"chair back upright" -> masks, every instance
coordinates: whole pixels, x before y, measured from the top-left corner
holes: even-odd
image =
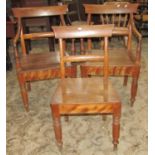
[[[108,52],[108,38],[112,35],[113,25],[83,25],[79,26],[68,26],[53,27],[54,35],[55,33],[55,38],[59,39],[60,56],[61,70],[61,77],[62,79],[65,78],[65,63],[70,62],[77,62],[94,61],[100,61],[104,63],[104,67],[103,71],[104,73],[104,77],[105,83],[108,83],[108,69],[109,65]],[[104,46],[102,55],[87,54],[73,55],[65,55],[64,44],[64,40],[69,38],[103,38],[105,43]]]

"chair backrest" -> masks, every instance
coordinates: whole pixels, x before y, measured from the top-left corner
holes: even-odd
[[[99,23],[104,25],[105,24],[114,24],[114,26],[113,35],[120,36],[126,36],[126,41],[125,45],[127,45],[128,51],[131,51],[132,45],[131,46],[132,34],[132,30],[134,23],[134,17],[133,19],[134,13],[138,12],[137,11],[137,7],[138,9],[139,4],[135,3],[123,2],[107,2],[103,4],[92,5],[94,4],[84,4],[86,14],[88,15],[87,18],[87,23],[89,24],[93,23],[92,18],[93,15],[98,16],[99,19]]]
[[[26,49],[25,40],[30,39],[30,40],[35,39],[43,38],[54,37],[54,35],[52,31],[50,32],[43,32],[31,33],[25,34],[23,28],[22,20],[26,18],[45,17],[56,16],[60,17],[60,23],[61,25],[65,25],[64,14],[65,16],[68,10],[67,5],[63,5],[61,6],[52,6],[36,7],[32,7],[18,8],[14,8],[12,9],[14,17],[16,17],[18,20],[18,27],[17,34],[14,40],[14,42],[17,42],[17,40],[19,37],[20,36],[22,52],[25,56],[26,54]]]
[[[105,66],[103,71],[104,73],[105,80],[108,80],[108,68],[109,64],[108,53],[108,37],[110,37],[112,35],[113,25],[83,25],[81,26],[68,26],[52,27],[55,35],[55,38],[59,39],[60,56],[61,70],[61,77],[62,79],[65,78],[65,63],[70,62],[75,62],[92,61],[103,61],[104,65]],[[103,55],[93,55],[89,54],[73,55],[65,55],[64,44],[64,40],[69,38],[103,38],[105,43],[104,46],[103,51]]]
[[[137,9],[139,4],[135,3],[121,2],[107,2],[103,4],[84,4],[84,6],[86,14],[88,14],[87,22],[90,24],[92,21],[91,22],[92,15],[99,15],[99,22],[103,24],[113,24],[118,27],[127,27],[127,26],[131,21],[132,23],[133,18],[133,14],[137,12]]]

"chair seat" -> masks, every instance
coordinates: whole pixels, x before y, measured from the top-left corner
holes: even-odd
[[[46,52],[42,53],[33,53],[22,57],[20,60],[22,70],[26,71],[31,70],[38,70],[36,69],[40,70],[44,69],[55,68],[57,66],[59,67],[60,66],[60,62],[59,53],[57,52]]]
[[[125,66],[130,67],[128,66],[133,66],[135,63],[134,62],[129,56],[125,48],[119,48],[115,49],[115,48],[112,49],[113,48],[109,49],[109,67],[114,67],[119,66],[117,67]],[[81,65],[84,66],[94,66],[98,67],[103,65],[103,63],[101,62],[87,62]],[[100,50],[93,50],[89,53],[96,54],[101,54],[102,56],[103,52]]]
[[[86,112],[90,113],[94,111],[98,111],[96,109],[97,107],[100,113],[100,110],[103,111],[104,107],[109,105],[109,109],[113,104],[117,104],[120,103],[120,100],[117,94],[112,87],[110,83],[108,83],[108,91],[104,92],[104,88],[103,83],[104,82],[103,77],[92,77],[90,78],[71,78],[73,79],[68,78],[61,80],[60,81],[57,88],[55,93],[52,98],[52,104],[56,104],[60,106],[60,110],[63,110],[60,112],[64,112],[64,113],[69,110],[70,113],[83,112],[87,113]],[[105,98],[104,99],[104,94],[104,93],[108,93],[105,96],[107,97]],[[86,107],[86,108],[83,107],[87,106]]]

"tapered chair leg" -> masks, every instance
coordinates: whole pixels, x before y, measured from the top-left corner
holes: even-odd
[[[53,119],[53,124],[54,128],[55,136],[59,150],[61,151],[62,149],[62,144],[63,146],[62,139],[62,134],[61,121],[60,116],[59,109],[58,105],[51,104],[50,107],[51,105],[51,111]]]
[[[29,105],[28,100],[28,95],[26,87],[26,83],[22,77],[23,76],[18,76],[19,83],[20,87],[21,94],[25,109],[28,113],[29,109]]]

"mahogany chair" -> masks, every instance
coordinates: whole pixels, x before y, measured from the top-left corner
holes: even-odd
[[[54,34],[51,30],[51,32],[41,32],[35,33],[25,34],[23,30],[22,19],[29,17],[40,17],[51,16],[55,16],[59,17],[62,25],[65,25],[64,19],[64,15],[65,15],[67,11],[67,7],[68,6],[65,5],[61,6],[55,6],[43,7],[17,8],[13,8],[13,12],[14,16],[18,19],[18,28],[17,33],[14,39],[14,50],[15,54],[16,66],[17,75],[20,87],[22,97],[25,108],[27,112],[29,109],[28,94],[28,90],[30,90],[30,82],[40,80],[44,80],[56,78],[60,77],[60,63],[59,52],[53,51],[55,52],[49,52],[44,51],[39,53],[36,52],[27,54],[26,49],[25,41],[28,40],[34,40],[42,38],[47,38],[51,37],[54,38]],[[66,76],[76,77],[76,67],[68,64],[67,66],[66,64]],[[21,51],[19,51],[17,46],[18,42],[19,41],[20,41],[21,47]]]
[[[92,23],[92,16],[94,15],[99,16],[100,22],[100,24],[115,24],[112,36],[117,36],[125,38],[125,44],[119,47],[113,46],[110,51],[109,56],[110,61],[109,68],[109,74],[112,76],[121,76],[125,77],[124,80],[124,85],[127,85],[128,77],[128,76],[132,77],[131,92],[131,96],[130,101],[132,106],[133,105],[136,97],[138,84],[138,79],[140,71],[141,50],[141,46],[142,36],[137,30],[135,26],[133,18],[133,14],[137,11],[138,4],[135,4],[123,2],[108,2],[103,5],[96,5],[84,4],[86,14],[88,15],[87,21],[88,25]],[[93,74],[98,75],[102,74],[102,63],[87,62],[81,65],[81,73],[83,77],[85,77]],[[136,48],[132,48],[133,37],[135,38],[136,42]],[[91,50],[91,46],[92,46],[91,40],[89,40],[89,50]],[[104,42],[100,42],[103,44],[101,44],[103,47]]]
[[[108,69],[109,65],[108,52],[108,39],[112,34],[113,25],[82,25],[80,26],[71,26],[53,27],[54,35],[55,33],[55,38],[59,39],[59,43],[61,62],[61,78],[59,82],[55,92],[52,98],[51,104],[51,111],[53,118],[53,122],[56,140],[58,145],[61,150],[62,148],[62,131],[60,117],[64,115],[71,115],[94,114],[111,114],[113,117],[113,123],[112,127],[113,131],[113,140],[114,148],[118,148],[117,147],[119,136],[120,126],[121,102],[116,92],[112,87],[108,79]],[[64,53],[64,46],[63,44],[65,39],[80,38],[97,38],[100,37],[104,38],[105,43],[102,51],[103,55],[86,54],[70,55],[69,56]],[[65,75],[66,73],[65,68],[65,64],[69,62],[81,62],[83,61],[99,61],[105,64],[104,70],[101,71],[104,72],[104,77],[99,77],[87,78],[89,77],[81,78],[66,78]]]

